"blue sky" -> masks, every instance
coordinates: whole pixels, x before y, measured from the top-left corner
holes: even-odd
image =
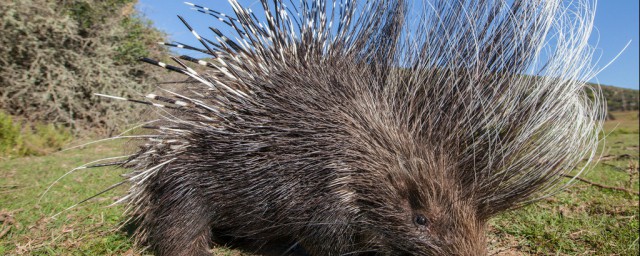
[[[597,4],[595,23],[595,29],[592,35],[591,44],[597,43],[595,60],[600,57],[596,67],[602,67],[608,63],[621,52],[627,43],[631,42],[621,55],[591,81],[607,85],[611,85],[628,88],[639,89],[640,80],[639,71],[639,4],[639,0],[599,0]],[[199,47],[200,45],[175,15],[182,15],[200,34],[210,36],[209,26],[221,28],[226,26],[212,17],[192,10],[189,6],[178,0],[140,0],[136,8],[158,28],[166,32],[169,36],[169,40],[173,40]],[[193,0],[191,2],[230,14],[232,13],[226,0]],[[254,10],[260,9],[260,4],[255,0],[239,0],[246,5],[252,5]]]

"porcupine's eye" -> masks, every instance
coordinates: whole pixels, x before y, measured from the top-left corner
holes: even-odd
[[[423,215],[421,214],[417,214],[414,220],[416,224],[423,226],[427,226],[428,222],[427,218]]]

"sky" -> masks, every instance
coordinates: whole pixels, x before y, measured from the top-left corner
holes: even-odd
[[[597,48],[593,62],[597,70],[605,67],[591,82],[639,90],[640,79],[639,52],[639,0],[598,0],[596,8],[596,14],[594,22],[594,28],[589,43]],[[181,15],[203,36],[212,38],[209,26],[220,28],[227,26],[210,16],[194,11],[182,1],[174,0],[139,0],[136,8],[141,14],[152,22],[154,26],[165,32],[169,37],[168,41],[176,41],[198,47],[202,46],[176,16]],[[192,0],[191,2],[228,14],[233,13],[226,0]],[[238,0],[246,6],[250,6],[255,12],[262,7],[256,0]],[[195,57],[203,57],[191,52],[189,54]]]

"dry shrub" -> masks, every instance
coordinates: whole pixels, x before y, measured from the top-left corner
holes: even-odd
[[[151,88],[158,71],[146,68],[134,60],[139,56],[160,54],[147,52],[163,35],[133,13],[133,0],[110,0],[106,1],[92,0],[62,1],[28,0],[24,1],[4,1],[0,3],[0,46],[0,95],[0,108],[12,115],[19,116],[30,121],[58,123],[77,131],[92,129],[110,133],[115,131],[127,120],[141,120],[140,108],[131,104],[124,104],[95,97],[93,93],[103,93],[126,97],[139,97],[135,92],[145,92]]]

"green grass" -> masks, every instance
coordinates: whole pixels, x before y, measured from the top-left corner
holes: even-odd
[[[127,233],[119,227],[125,219],[122,206],[108,207],[118,196],[125,193],[125,188],[117,188],[71,210],[64,209],[86,198],[119,181],[123,170],[111,169],[96,169],[80,170],[60,181],[38,202],[41,195],[52,182],[74,167],[95,160],[97,156],[115,156],[125,151],[119,142],[109,142],[81,149],[46,155],[8,158],[0,159],[0,244],[0,255],[69,255],[138,255],[143,253],[134,247]],[[570,188],[552,197],[537,203],[499,216],[490,222],[488,239],[490,251],[499,255],[639,255],[638,237],[639,223],[638,196],[624,192],[601,188],[578,181]],[[617,120],[605,123],[606,138],[601,161],[582,177],[596,183],[638,191],[638,112],[613,113]],[[213,254],[234,256],[246,254],[225,248],[216,248]],[[59,212],[63,212],[54,219],[50,217]]]
[[[519,255],[523,254],[548,255],[638,255],[639,249],[639,221],[638,196],[627,192],[605,189],[577,181],[572,187],[550,198],[518,210],[502,214],[491,221],[490,236],[491,251],[500,255]],[[638,112],[613,112],[616,119],[605,124],[606,137],[600,162],[581,177],[596,183],[635,191],[639,190],[638,175]]]
[[[67,254],[90,255],[121,254],[132,247],[131,243],[124,232],[117,229],[123,220],[121,206],[106,207],[125,191],[122,187],[104,194],[74,209],[63,211],[69,206],[97,193],[120,180],[121,170],[101,169],[90,169],[80,170],[53,185],[52,189],[39,201],[41,195],[53,181],[75,167],[93,160],[91,156],[115,155],[123,150],[114,143],[106,143],[87,149],[56,153],[45,156],[7,159],[0,161],[0,218],[4,223],[1,230],[10,229],[0,240],[0,255],[19,255],[23,254],[42,255],[60,255]],[[56,218],[52,218],[56,213],[60,213]]]

